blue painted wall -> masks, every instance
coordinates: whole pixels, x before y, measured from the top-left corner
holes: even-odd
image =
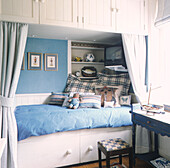
[[[67,75],[67,41],[65,40],[44,39],[33,38],[28,38],[25,50],[25,69],[21,70],[20,77],[16,94],[35,93],[49,93],[53,91],[54,92],[62,92],[64,89],[66,83]],[[43,53],[43,59],[42,70],[27,70],[27,60],[28,52],[32,52]],[[44,54],[47,53],[51,53],[58,54],[58,71],[45,71],[44,68]]]

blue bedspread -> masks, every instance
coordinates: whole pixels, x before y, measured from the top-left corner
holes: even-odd
[[[131,120],[131,116],[129,112],[130,108],[125,106],[121,107],[111,108],[100,108],[102,109],[87,108],[77,109],[75,110],[64,107],[53,105],[25,105],[23,106],[17,106],[15,110],[15,114],[17,123],[18,131],[18,140],[22,140],[27,138],[31,136],[36,136],[54,133],[63,131],[74,130],[89,128],[114,127],[127,126],[132,124]]]

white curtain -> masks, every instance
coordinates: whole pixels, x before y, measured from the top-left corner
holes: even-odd
[[[146,41],[145,36],[141,35],[122,34],[123,47],[124,49],[125,57],[128,70],[132,85],[133,89],[139,103],[140,102],[141,104],[146,103],[147,103],[147,91],[145,83],[146,65]],[[149,132],[145,129],[139,126],[138,128],[137,126],[137,134],[136,132],[137,141],[136,139],[137,145],[136,152],[139,153],[147,152],[149,151],[150,143],[150,136]]]
[[[134,92],[137,97],[137,100],[141,103],[146,103],[147,101],[147,94],[145,82],[145,78],[146,62],[146,43],[145,36],[139,35],[123,34],[122,36],[123,44],[125,55],[126,62],[128,69],[129,74],[132,84]]]
[[[1,103],[0,110],[0,128],[1,138],[6,138],[7,142],[7,144],[3,153],[1,163],[1,168],[17,168],[17,127],[15,118],[14,113],[14,101],[15,93],[17,88],[23,56],[24,53],[27,36],[28,29],[28,25],[26,24],[14,23],[4,22],[0,22],[0,105]]]
[[[170,22],[170,0],[158,0],[157,9],[157,16],[155,21],[155,25],[158,26],[165,23]]]

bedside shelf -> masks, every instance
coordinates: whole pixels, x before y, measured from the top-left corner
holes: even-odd
[[[104,65],[104,62],[80,62],[72,61],[72,64],[92,64],[95,65],[93,64],[98,65]]]

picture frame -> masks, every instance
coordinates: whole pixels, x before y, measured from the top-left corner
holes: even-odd
[[[42,70],[42,53],[30,52],[28,52],[28,70]]]
[[[21,70],[24,70],[25,68],[25,52],[23,55],[22,65],[21,66]]]
[[[45,53],[45,58],[44,56],[45,61],[44,59],[45,65],[45,71],[58,71],[58,54],[55,54]]]

